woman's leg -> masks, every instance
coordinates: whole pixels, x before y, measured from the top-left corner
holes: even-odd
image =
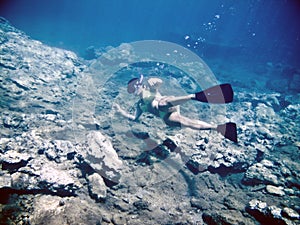
[[[177,124],[183,127],[188,127],[197,130],[216,130],[218,126],[210,124],[203,121],[192,119],[185,117],[181,115],[177,112],[172,112],[169,117],[165,119],[166,124]]]
[[[170,96],[164,97],[159,100],[158,105],[160,107],[171,107],[175,106],[180,105],[190,100],[195,97],[195,94],[189,94],[191,95],[175,97],[176,96]]]

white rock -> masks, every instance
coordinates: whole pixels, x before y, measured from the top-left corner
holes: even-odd
[[[265,209],[267,207],[267,203],[265,202],[259,201],[257,205],[258,208],[261,209]]]
[[[20,162],[24,161],[26,162],[30,160],[31,156],[29,154],[25,153],[20,153],[14,150],[10,150],[10,151],[5,152],[5,154],[1,156],[1,157],[0,161],[5,162],[11,164],[22,163]]]
[[[0,138],[0,145],[4,145],[8,143],[10,140],[9,138]]]
[[[253,209],[257,209],[264,210],[266,207],[267,209],[267,203],[265,202],[263,202],[257,199],[252,199],[249,203],[249,205],[250,209],[255,210]]]
[[[223,154],[219,153],[217,153],[215,157],[216,160],[223,158]]]
[[[277,176],[275,171],[274,170],[270,168],[270,169],[265,166],[261,163],[257,163],[247,168],[249,169],[245,172],[244,179],[243,177],[244,182],[254,185],[257,184],[269,184],[278,185],[280,181]],[[263,162],[265,163],[268,161]]]
[[[97,200],[102,200],[106,198],[107,190],[107,188],[104,182],[102,177],[99,174],[95,173],[89,176],[88,177],[89,185],[89,189],[92,197],[96,199]]]
[[[285,194],[284,189],[283,191],[283,187],[278,187],[271,185],[267,185],[266,187],[266,191],[271,194],[279,196],[284,196]]]
[[[118,183],[121,175],[120,175],[122,168],[123,164],[121,160],[119,159],[117,154],[111,143],[108,138],[106,138],[101,132],[95,131],[91,131],[87,136],[87,148],[85,154],[85,159],[93,169],[104,177],[113,182]]]
[[[1,173],[0,178],[0,188],[12,187],[11,186],[11,176],[8,174],[6,174],[2,175]]]
[[[264,159],[264,160],[261,161],[261,164],[266,167],[269,168],[273,168],[274,166],[273,162],[272,162],[269,160]]]
[[[283,215],[288,218],[292,219],[296,219],[299,220],[300,218],[299,212],[298,214],[295,210],[294,210],[290,208],[286,207],[281,211],[283,211]]]
[[[268,209],[274,218],[281,219],[282,217],[281,215],[282,209],[278,208],[280,207],[274,206],[269,206]]]

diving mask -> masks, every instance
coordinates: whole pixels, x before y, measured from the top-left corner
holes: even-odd
[[[138,95],[139,89],[142,85],[143,87],[143,78],[144,78],[143,74],[141,74],[139,79],[138,79],[134,85],[135,90],[134,93],[136,95]]]

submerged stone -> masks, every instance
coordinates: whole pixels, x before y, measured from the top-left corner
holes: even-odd
[[[102,177],[97,173],[95,173],[87,177],[89,184],[89,189],[91,197],[98,201],[102,201],[105,200],[107,192],[107,188],[104,182]]]
[[[285,194],[284,189],[283,191],[283,187],[278,187],[271,185],[267,185],[266,188],[267,192],[274,195],[280,196],[284,196]]]
[[[91,131],[87,136],[87,140],[86,145],[87,147],[84,152],[82,152],[85,161],[89,164],[91,168],[98,173],[105,179],[110,182],[110,185],[118,184],[121,176],[121,170],[123,165],[122,161],[118,157],[118,156],[109,139],[102,134],[101,132],[97,131]]]
[[[292,209],[287,207],[285,207],[284,209],[283,207],[282,214],[283,216],[293,220],[300,220],[300,216],[299,213]]]

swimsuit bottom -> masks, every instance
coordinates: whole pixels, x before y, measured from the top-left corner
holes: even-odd
[[[180,122],[170,121],[169,118],[172,113],[175,113],[173,112],[169,112],[165,114],[162,119],[163,119],[166,124],[171,127],[181,127],[181,123]]]

